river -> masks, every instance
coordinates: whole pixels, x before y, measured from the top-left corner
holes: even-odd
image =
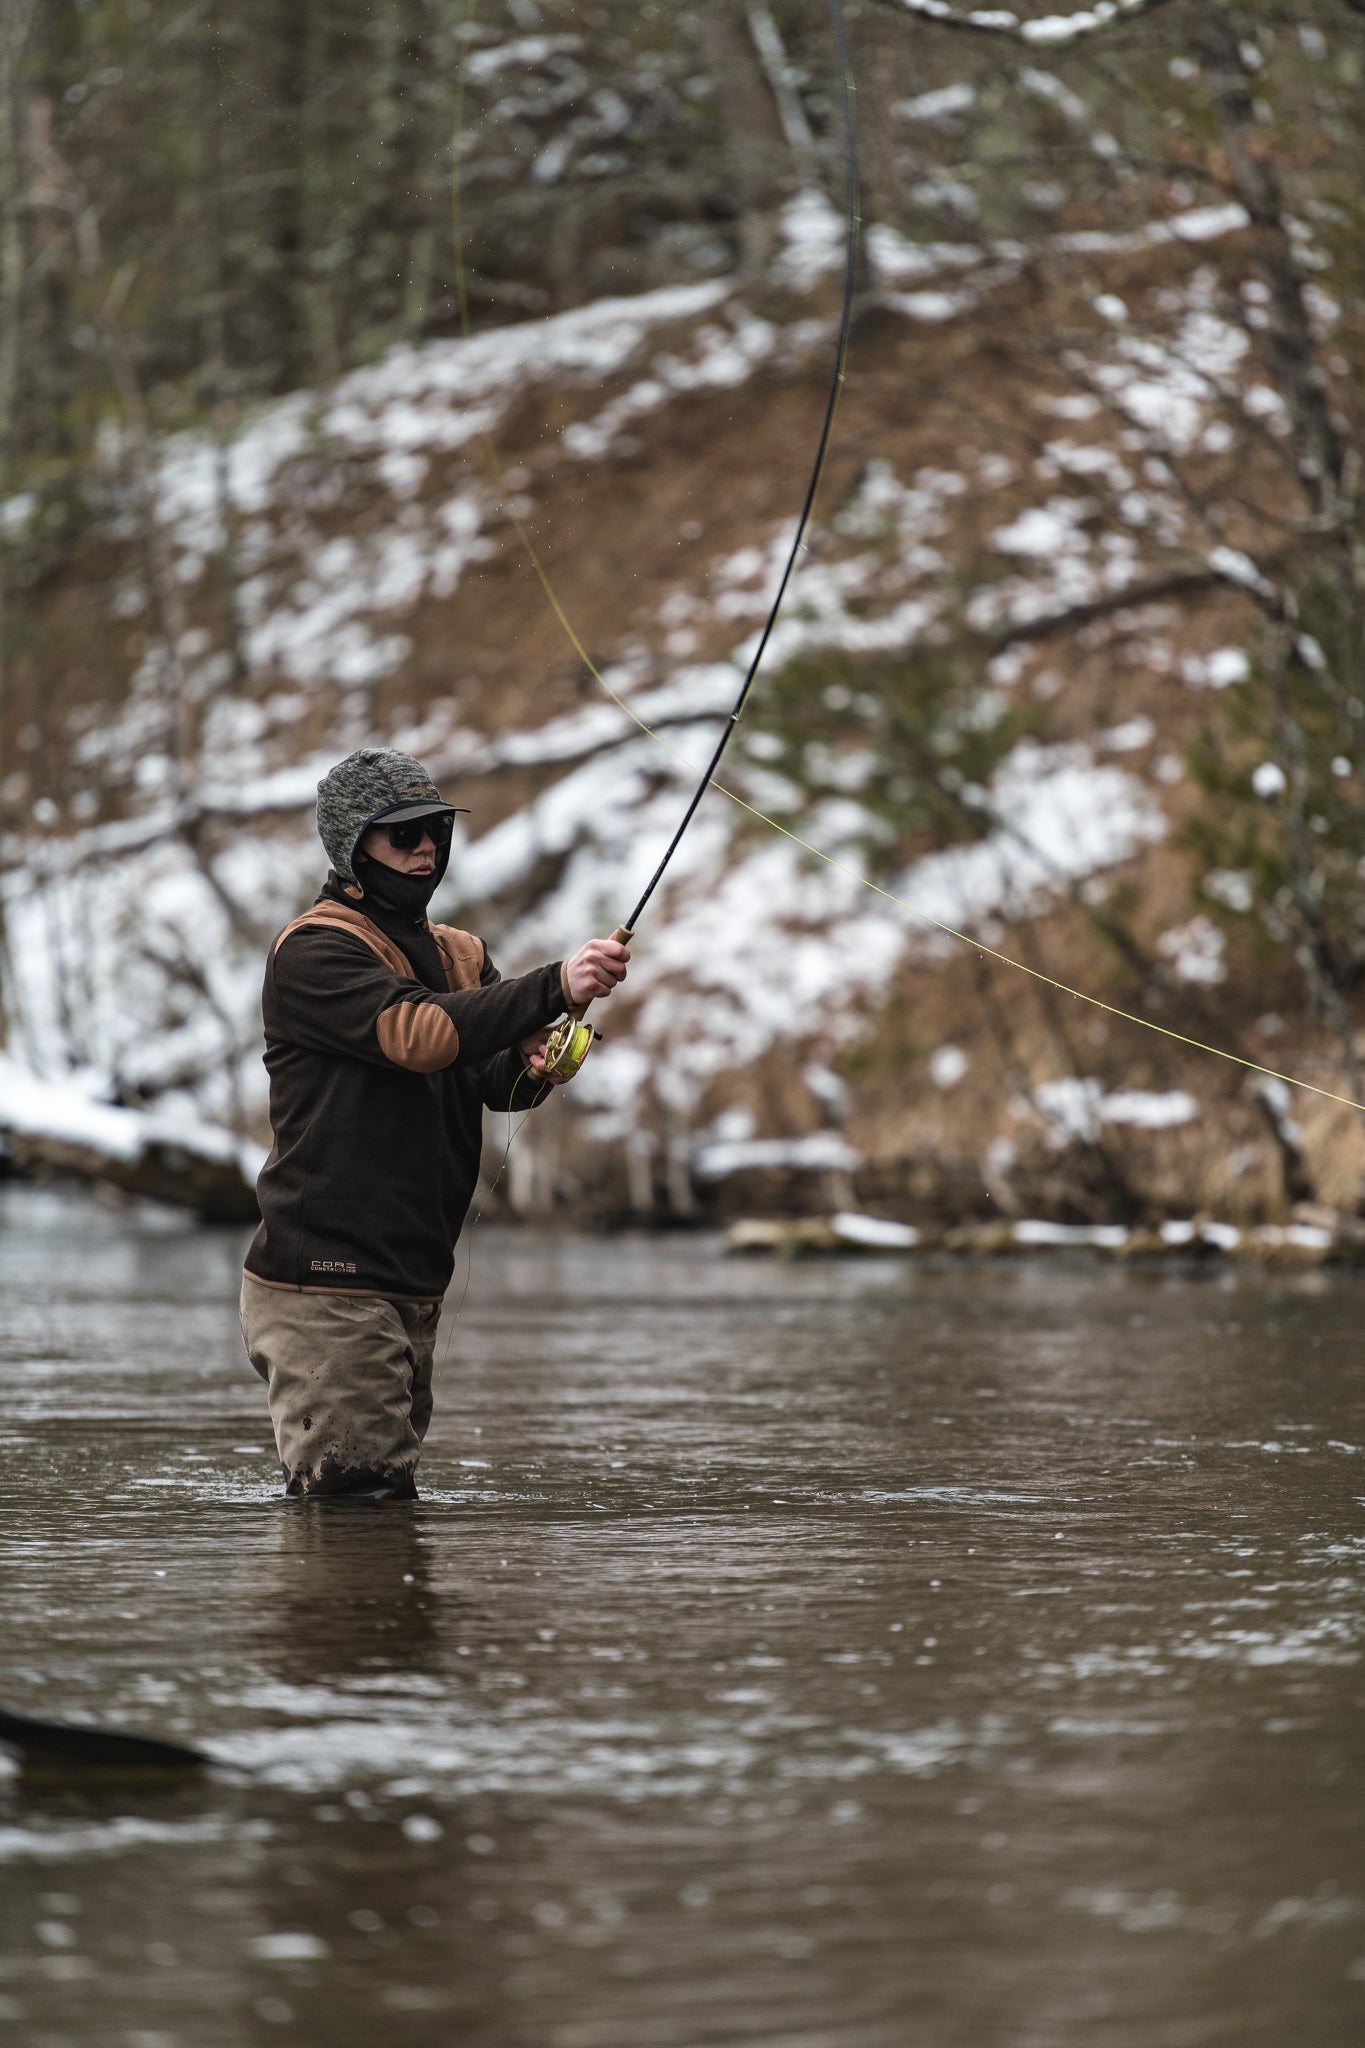
[[[419,1505],[283,1504],[262,1400],[236,1330],[240,1234],[11,1184],[0,1191],[0,1700],[37,1714],[97,1718],[202,1744],[241,1769],[180,1788],[34,1786],[0,1775],[0,2034],[26,2048],[354,2048],[388,2039],[431,2048],[1350,2048],[1365,2038],[1365,1860],[1361,1562],[1365,1539],[1365,1281],[1360,1276],[1070,1263],[728,1262],[708,1238],[585,1240],[485,1230],[439,1386]]]

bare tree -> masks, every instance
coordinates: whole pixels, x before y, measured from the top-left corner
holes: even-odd
[[[1040,19],[1017,15],[1006,9],[960,9],[943,0],[879,0],[881,4],[943,27],[972,35],[1012,41],[1033,49],[1064,47],[1102,33],[1117,25],[1138,19],[1170,4],[1170,0],[1097,0],[1095,5],[1078,9],[1073,18],[1051,14]]]
[[[21,215],[24,175],[21,136],[20,81],[22,62],[36,12],[37,0],[15,0],[0,13],[0,506],[7,499],[12,471],[12,445],[15,431],[20,351],[20,323],[25,261]],[[4,534],[0,531],[0,718],[5,694],[7,635]]]
[[[725,154],[738,228],[741,277],[758,278],[767,271],[774,245],[774,215],[778,204],[795,186],[789,136],[784,135],[779,107],[750,24],[729,5],[707,4],[697,14],[697,36],[714,85],[722,115]]]
[[[15,0],[0,13],[0,731],[5,727],[8,709],[8,644],[9,640],[8,537],[4,527],[9,511],[20,355],[19,334],[25,263],[21,210],[24,173],[21,142],[20,77],[23,57],[35,16],[37,0]],[[0,1043],[6,1039],[9,1024],[6,990],[12,986],[4,906],[0,897]],[[8,805],[0,781],[0,829],[6,824]]]

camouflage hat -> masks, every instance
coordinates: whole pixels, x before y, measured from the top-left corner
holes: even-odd
[[[354,752],[335,765],[318,785],[317,828],[335,873],[344,881],[354,881],[353,858],[360,838],[369,825],[431,815],[452,815],[456,807],[444,802],[425,767],[414,758],[397,750],[366,748]]]

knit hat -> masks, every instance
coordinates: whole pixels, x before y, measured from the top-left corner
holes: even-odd
[[[317,827],[333,869],[343,881],[354,881],[353,861],[356,847],[364,831],[375,822],[395,822],[431,815],[453,815],[456,808],[443,800],[424,766],[410,755],[391,749],[365,748],[352,753],[332,768],[318,785]]]

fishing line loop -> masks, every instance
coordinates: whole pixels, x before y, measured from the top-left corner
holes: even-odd
[[[513,1118],[517,1095],[526,1080],[538,1081],[538,1077],[524,1069],[514,1083],[507,1104],[507,1134],[501,1158],[464,1233],[466,1245],[466,1272],[460,1297],[451,1316],[441,1359],[433,1371],[433,1380],[440,1378],[447,1368],[456,1329],[462,1316],[472,1284],[474,1234],[508,1167],[514,1142],[528,1119],[534,1105],[530,1105],[514,1127]]]

